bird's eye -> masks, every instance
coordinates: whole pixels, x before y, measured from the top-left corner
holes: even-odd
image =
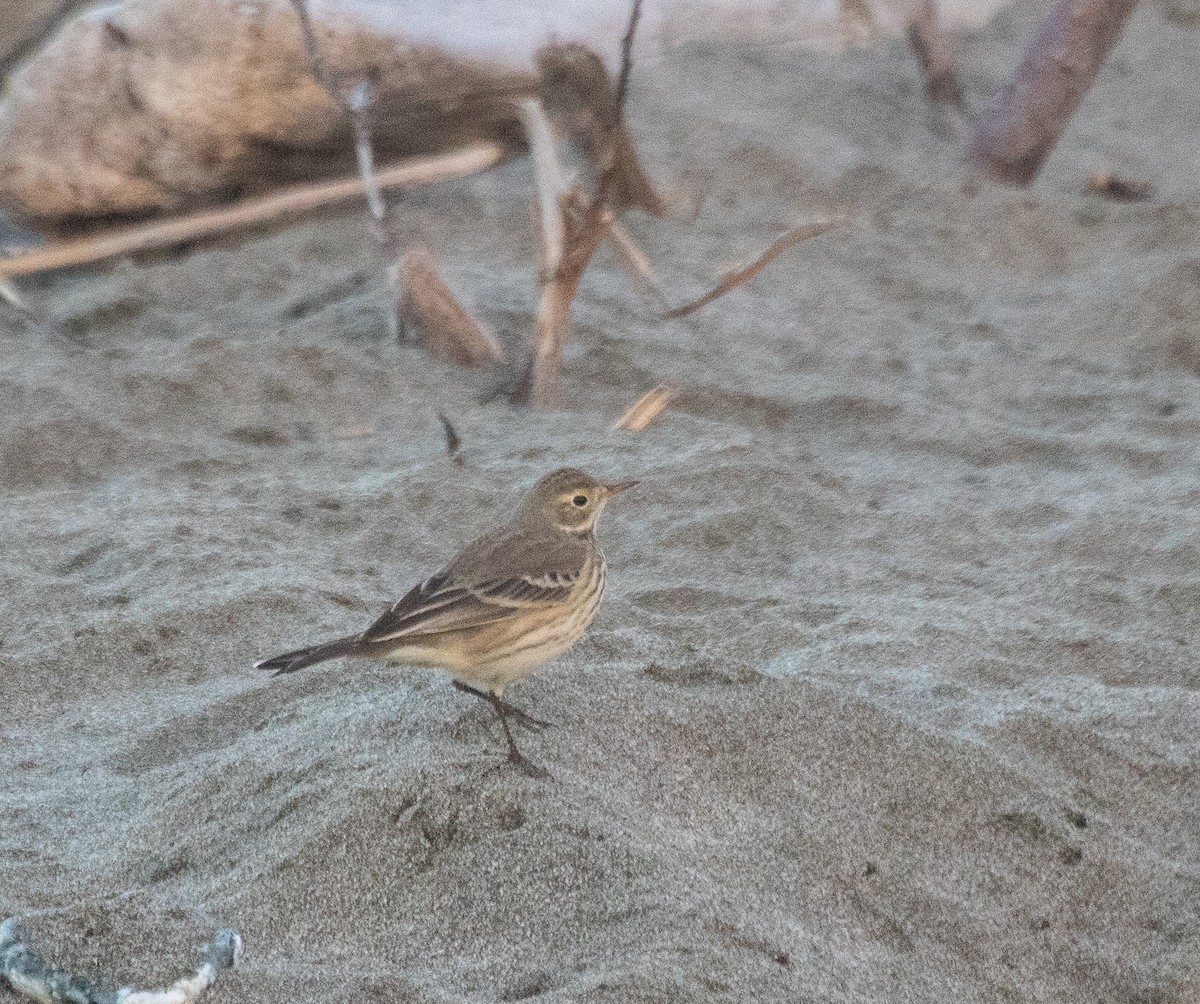
[[[587,505],[588,501],[587,496],[581,494],[575,496],[572,500],[574,505],[581,508]]]

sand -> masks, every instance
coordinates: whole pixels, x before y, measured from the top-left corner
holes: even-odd
[[[630,122],[650,167],[696,216],[629,220],[679,302],[708,287],[717,268],[750,256],[791,221],[845,208],[855,222],[790,253],[746,286],[685,321],[664,324],[605,252],[582,284],[560,411],[529,414],[485,398],[506,374],[458,370],[384,338],[381,260],[358,211],[135,263],[21,284],[43,324],[0,311],[0,639],[0,916],[61,911],[34,921],[47,956],[116,982],[165,983],[195,966],[198,944],[223,924],[245,936],[245,962],[205,999],[220,1002],[1051,1001],[1075,1004],[1193,1004],[1200,996],[1200,676],[1196,654],[1200,609],[1200,227],[1197,29],[1153,4],[1141,9],[1036,186],[1021,192],[976,185],[959,166],[960,143],[926,103],[903,47],[824,53],[795,48],[688,43],[647,62],[636,75]],[[511,508],[525,486],[564,463],[644,483],[604,514],[610,590],[593,631],[558,663],[511,692],[514,702],[558,726],[523,745],[554,777],[540,782],[498,766],[503,744],[484,707],[452,690],[439,673],[337,663],[273,681],[250,669],[253,658],[358,627]],[[450,282],[515,351],[532,325],[534,256],[526,162],[404,197],[396,212],[404,233],[435,248]],[[976,106],[1004,81],[1043,5],[1007,10],[963,45],[964,85]],[[681,388],[664,418],[636,436],[609,429],[626,405],[659,379]],[[1083,191],[1083,178],[1101,168],[1154,180],[1153,200],[1119,205]],[[461,467],[446,458],[437,411],[450,416],[465,443]]]

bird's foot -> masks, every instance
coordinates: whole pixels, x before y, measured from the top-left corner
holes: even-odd
[[[536,718],[506,702],[502,702],[505,716],[528,730],[536,733],[553,726],[552,722]]]
[[[539,780],[549,779],[551,775],[548,770],[534,763],[528,759],[516,749],[512,748],[509,752],[508,763],[524,772],[529,777]]]

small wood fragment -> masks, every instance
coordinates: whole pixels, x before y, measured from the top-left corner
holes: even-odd
[[[407,251],[393,270],[395,283],[401,292],[398,310],[401,324],[414,330],[425,347],[439,357],[462,366],[478,367],[490,362],[502,362],[505,357],[502,345],[493,333],[473,317],[457,300],[438,274],[435,260],[427,249],[417,246]]]
[[[1099,172],[1089,175],[1086,184],[1087,189],[1096,194],[1119,201],[1140,201],[1150,198],[1154,192],[1154,185],[1151,181],[1133,179],[1109,172]]]
[[[781,254],[802,242],[825,233],[846,222],[850,218],[843,214],[838,214],[820,222],[794,227],[776,239],[756,258],[749,265],[730,271],[722,277],[717,286],[694,301],[668,311],[663,316],[665,320],[683,317],[720,298],[755,275]]]
[[[630,406],[617,422],[613,428],[636,432],[645,429],[665,408],[675,394],[675,389],[665,384],[659,384],[644,394]]]
[[[447,454],[456,465],[463,466],[464,462],[460,452],[462,443],[460,438],[451,422],[444,413],[439,412],[438,417],[442,425],[446,443]]]
[[[29,309],[20,296],[16,287],[10,280],[0,277],[0,298],[8,303],[17,310],[23,313],[28,313]]]

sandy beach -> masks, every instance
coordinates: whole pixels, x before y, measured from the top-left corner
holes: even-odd
[[[495,395],[507,372],[460,370],[385,338],[383,263],[360,208],[150,258],[20,283],[40,323],[0,306],[0,916],[25,915],[48,959],[117,985],[170,983],[218,925],[242,932],[246,958],[203,999],[213,1004],[506,1001],[1057,1002],[1064,1004],[1193,1004],[1200,999],[1200,277],[1200,28],[1167,2],[1142,6],[1034,187],[1016,192],[970,178],[952,124],[925,102],[917,69],[902,43],[828,53],[792,46],[688,41],[638,65],[629,122],[648,167],[679,207],[669,219],[627,218],[678,303],[797,221],[846,211],[852,222],[787,254],[742,288],[683,321],[664,322],[606,250],[584,276],[559,411],[517,411]],[[575,649],[508,695],[556,727],[522,744],[554,776],[541,782],[500,766],[504,743],[485,706],[454,691],[441,673],[343,661],[273,680],[250,668],[256,657],[359,629],[463,545],[504,518],[537,477],[565,464],[642,485],[610,505],[598,534],[608,559],[608,591],[597,622]],[[521,159],[485,175],[405,194],[394,210],[402,234],[432,246],[451,285],[518,355],[534,320],[536,253],[529,163]],[[1047,5],[1021,2],[960,42],[964,91],[976,109],[1006,81]],[[627,404],[660,380],[680,388],[663,418],[638,435],[611,429]],[[1086,175],[1102,169],[1153,181],[1151,200],[1118,204],[1085,191]],[[439,411],[463,438],[462,465],[446,457]]]

